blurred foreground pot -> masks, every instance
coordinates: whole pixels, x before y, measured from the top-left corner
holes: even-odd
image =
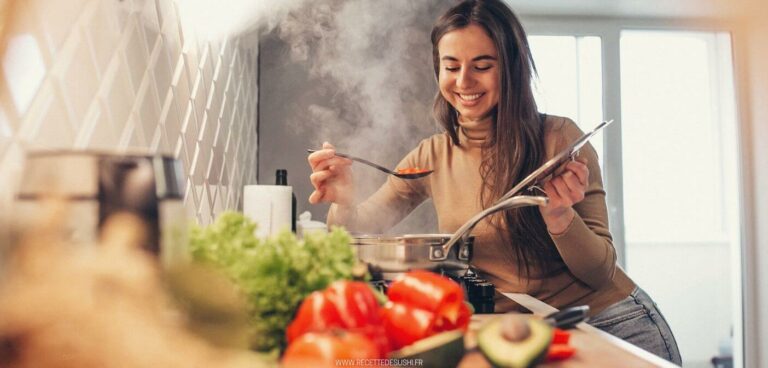
[[[141,154],[119,154],[104,152],[80,151],[29,152],[16,200],[16,205],[22,226],[34,222],[42,214],[47,199],[63,200],[67,205],[64,227],[67,240],[74,243],[97,244],[104,224],[114,214],[125,212],[135,215],[145,223],[146,235],[140,246],[147,251],[161,257],[163,264],[168,265],[171,261],[185,257],[186,233],[186,215],[182,201],[183,195],[182,174],[179,162],[171,157]]]

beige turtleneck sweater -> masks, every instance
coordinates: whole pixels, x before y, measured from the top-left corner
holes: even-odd
[[[616,255],[608,225],[605,197],[597,155],[591,144],[581,148],[580,157],[586,158],[589,171],[589,181],[584,200],[574,206],[576,216],[565,232],[551,236],[561,258],[557,265],[562,271],[550,277],[536,276],[542,273],[531,267],[531,277],[523,278],[517,268],[516,256],[509,245],[503,242],[486,218],[477,225],[472,233],[475,237],[472,264],[501,292],[519,292],[529,294],[557,308],[586,304],[591,305],[590,314],[593,315],[628,296],[636,286],[616,263]],[[482,182],[479,169],[482,155],[482,145],[487,131],[478,130],[466,132],[459,129],[460,146],[454,145],[447,133],[438,134],[424,140],[400,162],[399,168],[414,167],[435,169],[433,174],[419,180],[403,180],[390,176],[386,183],[367,200],[353,208],[341,208],[332,204],[327,223],[344,225],[350,230],[371,233],[380,233],[395,225],[427,198],[431,197],[437,212],[439,231],[451,234],[470,218],[483,209],[480,199]],[[545,146],[547,158],[552,157],[583,134],[574,122],[565,118],[548,116],[545,125]],[[523,309],[509,299],[497,294],[496,313]]]

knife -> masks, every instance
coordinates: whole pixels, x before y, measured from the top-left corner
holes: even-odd
[[[544,317],[544,321],[555,327],[562,329],[572,329],[577,323],[589,321],[588,313],[590,309],[588,305],[581,305],[567,308],[550,314]]]

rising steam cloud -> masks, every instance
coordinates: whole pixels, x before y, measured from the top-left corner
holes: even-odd
[[[312,88],[322,89],[332,96],[330,103],[308,102],[286,119],[298,133],[313,133],[316,142],[331,141],[339,147],[358,152],[377,151],[369,158],[395,162],[421,139],[437,131],[431,120],[431,99],[435,92],[435,85],[423,81],[432,81],[430,31],[440,0],[271,0],[228,0],[213,6],[206,0],[178,0],[182,21],[195,29],[198,34],[208,38],[228,37],[258,29],[263,35],[273,31],[289,46],[291,61],[305,64],[310,74]]]
[[[284,61],[289,67],[277,66],[278,70],[261,67],[261,73],[285,76],[279,83],[297,83],[302,86],[296,93],[287,88],[285,99],[271,102],[290,105],[279,118],[298,137],[309,139],[310,146],[318,147],[323,141],[330,141],[340,149],[392,167],[422,139],[438,131],[431,117],[432,99],[436,91],[432,67],[429,33],[437,14],[452,3],[446,0],[297,0],[266,1],[228,0],[210,8],[204,0],[180,0],[179,5],[182,14],[192,14],[189,18],[210,37],[235,34],[257,29],[268,38],[279,39],[285,49],[286,56],[272,54],[261,57]],[[357,166],[355,176],[361,195],[369,193],[383,182],[384,176]],[[262,48],[261,53],[275,53],[275,48]],[[262,94],[276,94],[275,89],[263,89]],[[302,75],[289,75],[295,71]]]
[[[436,131],[430,117],[431,99],[435,91],[435,85],[425,85],[424,80],[431,81],[431,48],[429,36],[436,1],[323,0],[314,2],[290,12],[278,25],[279,36],[290,46],[291,60],[306,63],[311,77],[333,96],[329,105],[311,104],[292,122],[296,130],[310,129],[315,132],[318,144],[327,139],[345,150],[367,154],[370,158],[392,162],[402,157],[404,150],[413,148],[418,140]]]
[[[432,100],[436,90],[432,67],[430,32],[436,16],[452,2],[444,0],[317,0],[291,11],[279,22],[275,33],[287,47],[291,62],[301,65],[308,74],[308,85],[326,98],[308,98],[287,113],[285,120],[298,135],[309,137],[311,146],[318,146],[324,141],[330,141],[341,151],[349,152],[392,167],[421,140],[439,131],[431,118]],[[391,232],[434,232],[436,228],[435,217],[431,205],[421,208]],[[369,168],[353,166],[358,194],[365,197],[381,185],[385,178]]]
[[[297,9],[312,0],[226,0],[215,3],[209,0],[177,0],[182,23],[195,30],[198,35],[208,39],[221,39],[240,34],[259,28],[268,30],[273,28],[289,11]]]

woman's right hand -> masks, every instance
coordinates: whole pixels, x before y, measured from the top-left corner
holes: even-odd
[[[352,161],[335,155],[335,147],[329,143],[325,142],[322,149],[312,153],[308,157],[308,161],[313,173],[310,176],[310,181],[315,189],[309,197],[309,202],[313,204],[324,202],[334,203],[347,206],[354,204],[355,194],[351,170]]]

